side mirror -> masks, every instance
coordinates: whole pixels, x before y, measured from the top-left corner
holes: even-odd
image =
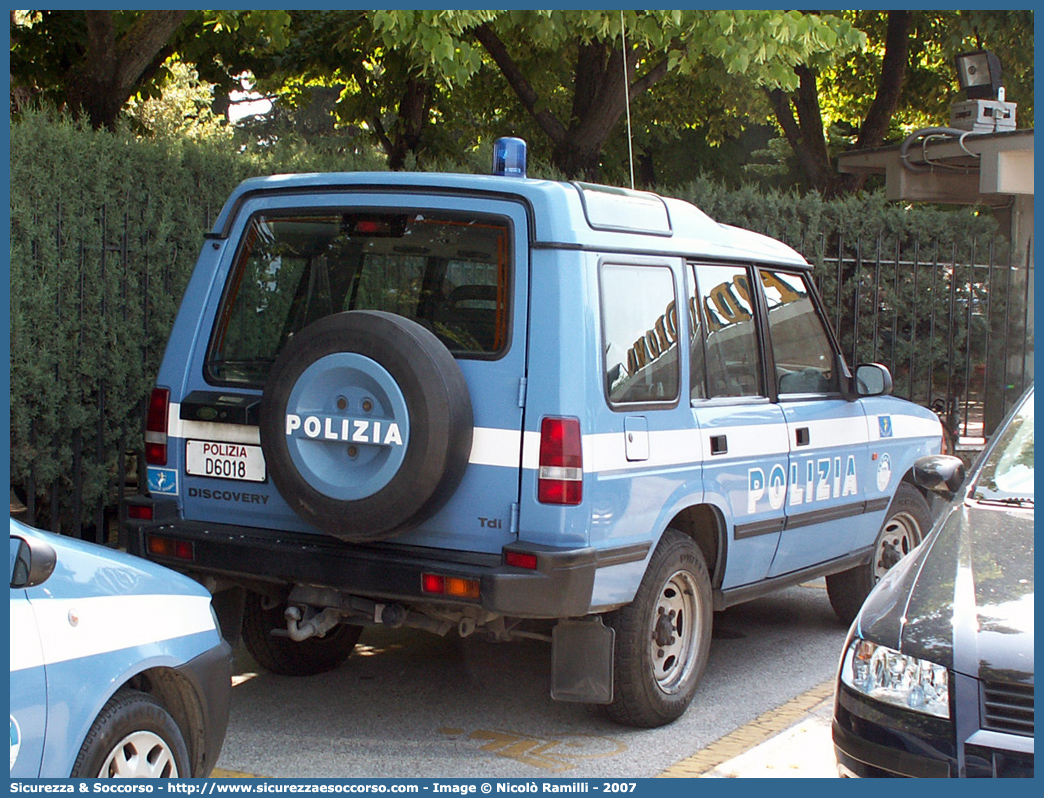
[[[10,588],[19,589],[37,586],[47,580],[55,568],[57,556],[53,547],[42,541],[31,538],[25,539],[11,536],[11,567]]]
[[[854,392],[859,397],[865,397],[890,395],[894,387],[890,373],[886,367],[880,364],[875,363],[860,365],[856,368],[854,378]]]
[[[941,495],[948,499],[952,498],[960,488],[964,481],[966,473],[963,461],[956,457],[944,455],[927,455],[916,460],[913,467],[913,478],[915,483],[921,487]]]

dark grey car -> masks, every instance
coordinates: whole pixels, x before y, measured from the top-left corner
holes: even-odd
[[[839,771],[844,776],[978,777],[1033,776],[1034,726],[1034,522],[1033,391],[1031,387],[996,434],[989,447],[963,482],[963,465],[954,458],[934,456],[921,459],[914,473],[921,486],[954,497],[934,530],[917,551],[890,571],[870,594],[850,630],[839,670],[832,731]]]

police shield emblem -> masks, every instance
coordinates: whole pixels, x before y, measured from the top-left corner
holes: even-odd
[[[893,435],[891,417],[889,416],[878,416],[879,428],[879,433],[881,438],[889,438]]]

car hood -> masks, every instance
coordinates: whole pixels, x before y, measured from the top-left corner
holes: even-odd
[[[861,636],[982,680],[1033,684],[1034,662],[1034,575],[1033,512],[969,500],[952,507],[941,525],[916,554],[889,574],[865,606],[859,622]]]
[[[104,596],[116,597],[158,595],[192,596],[210,599],[210,594],[201,584],[190,578],[167,568],[121,551],[32,528],[11,518],[10,524],[11,534],[25,538],[35,538],[49,544],[57,552],[57,561],[53,574],[42,584],[27,590],[28,597],[64,599]]]

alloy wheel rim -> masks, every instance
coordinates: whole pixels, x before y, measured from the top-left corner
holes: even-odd
[[[127,736],[116,745],[107,758],[99,773],[99,778],[177,778],[179,774],[173,752],[168,744],[158,735],[149,731],[137,731]]]

